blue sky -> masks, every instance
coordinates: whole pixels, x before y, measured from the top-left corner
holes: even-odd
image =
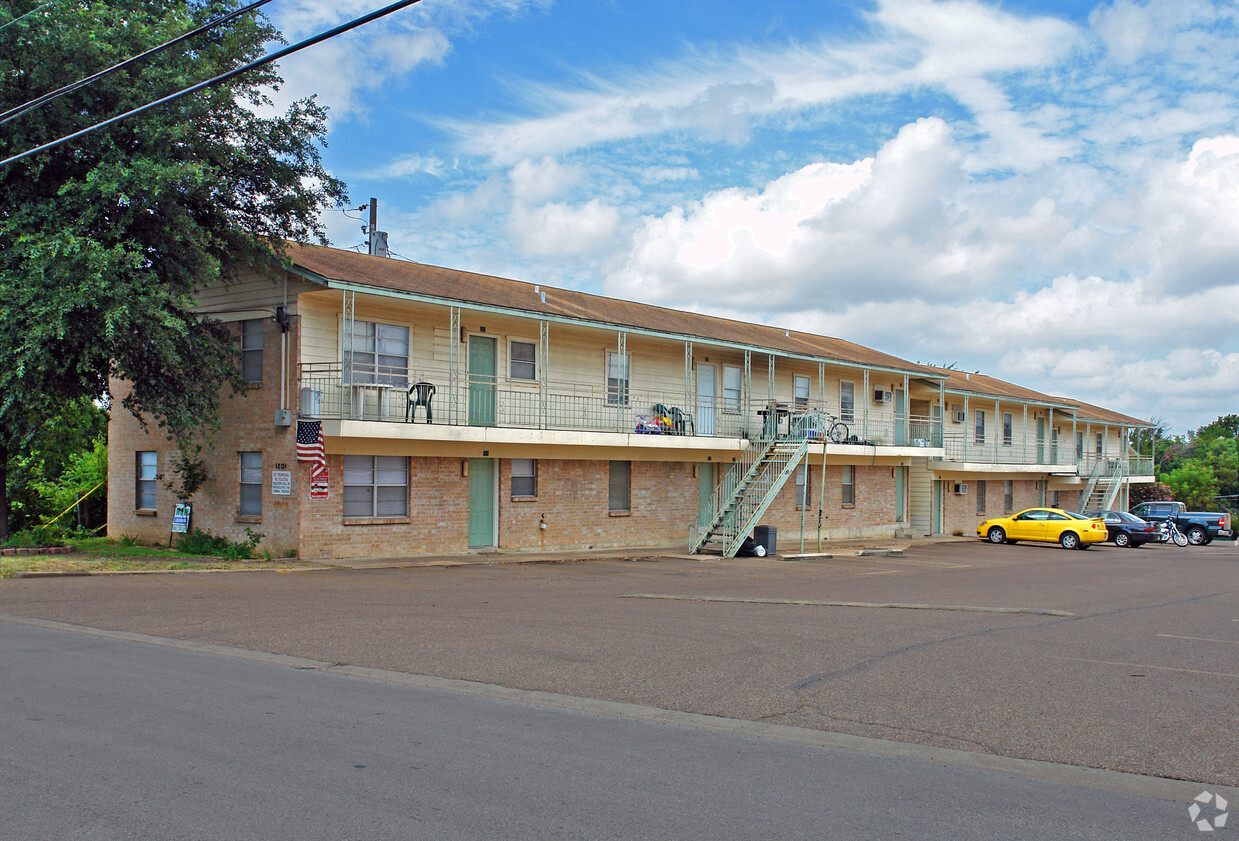
[[[1239,7],[1234,2],[930,2],[686,2],[526,0],[427,1],[285,60],[277,103],[315,93],[331,110],[327,167],[348,183],[355,207],[376,196],[392,250],[403,258],[843,337],[918,362],[950,364],[1167,423],[1181,434],[1239,408]],[[282,0],[265,8],[290,42],[378,7],[380,3]],[[333,245],[348,248],[363,242],[359,221],[336,211],[325,218]]]

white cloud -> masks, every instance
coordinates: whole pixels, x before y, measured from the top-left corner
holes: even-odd
[[[519,162],[510,170],[509,177],[513,197],[517,202],[536,204],[558,195],[581,180],[584,174],[580,166],[573,165],[564,165],[549,157],[544,157],[539,162],[527,159]]]
[[[733,143],[744,143],[754,122],[809,111],[859,95],[896,94],[932,87],[947,90],[975,108],[992,131],[1011,135],[1006,145],[1020,149],[1022,161],[1050,159],[1062,153],[1066,144],[1040,136],[1026,116],[1011,117],[1007,97],[988,77],[1040,68],[1068,53],[1080,36],[1068,23],[1047,17],[1023,18],[974,2],[939,3],[928,0],[886,0],[870,16],[878,37],[868,43],[842,43],[825,38],[816,43],[740,49],[712,54],[694,53],[683,59],[609,81],[593,78],[577,89],[525,83],[520,89],[534,116],[483,125],[459,123],[452,126],[466,151],[495,159],[499,163],[687,129]]]
[[[513,207],[508,220],[508,229],[520,249],[526,253],[545,256],[579,254],[595,249],[614,235],[619,223],[619,214],[615,207],[605,204],[598,199],[593,199],[582,205],[572,206],[560,203],[550,203],[533,209],[519,203]]]

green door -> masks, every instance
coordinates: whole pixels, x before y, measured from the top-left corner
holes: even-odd
[[[698,463],[698,488],[699,502],[698,513],[699,523],[704,523],[707,519],[711,518],[713,513],[712,508],[713,496],[716,484],[715,479],[715,465],[711,463]]]
[[[909,442],[907,433],[908,415],[908,405],[906,391],[898,389],[894,392],[895,402],[895,416],[894,445],[899,446],[906,446]]]
[[[496,493],[495,482],[495,461],[491,459],[469,459],[469,501],[468,524],[468,545],[472,548],[491,547],[496,545],[495,532]]]
[[[1036,427],[1037,449],[1037,463],[1042,464],[1046,463],[1044,458],[1045,450],[1045,419],[1041,418],[1037,418]]]
[[[943,533],[943,511],[944,483],[942,480],[935,480],[933,484],[932,517],[932,534],[939,535]]]
[[[494,337],[474,335],[469,337],[468,346],[468,425],[485,426],[494,426],[496,414],[496,393],[497,345]]]
[[[906,504],[907,478],[908,468],[904,467],[897,467],[895,470],[895,508],[896,522],[902,523],[907,521],[906,510]]]

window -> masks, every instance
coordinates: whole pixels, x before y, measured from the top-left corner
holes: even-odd
[[[1103,453],[1103,433],[1097,433],[1095,443],[1095,452],[1097,456],[1101,456]]]
[[[136,477],[135,508],[142,510],[156,510],[157,455],[155,451],[137,451],[135,460],[136,464]]]
[[[724,365],[722,369],[723,409],[728,412],[737,412],[741,411],[742,389],[742,373],[739,367]]]
[[[1010,413],[1003,413],[1002,419],[1003,421],[1003,444],[1010,447],[1013,443],[1013,415]]]
[[[980,444],[985,444],[985,414],[983,410],[976,410],[975,415],[975,443]]]
[[[262,493],[263,485],[262,452],[240,452],[239,457],[240,470],[239,503],[238,514],[248,516],[262,516]]]
[[[855,467],[848,465],[844,465],[841,470],[841,505],[855,505]]]
[[[536,497],[537,493],[537,463],[535,459],[511,459],[511,496],[516,497]]]
[[[976,490],[976,512],[978,515],[986,513],[986,481],[980,480],[975,482]]]
[[[408,379],[409,345],[409,327],[360,321],[355,321],[354,326],[352,355],[343,359],[345,371],[351,373],[353,383],[404,384]]]
[[[260,383],[263,378],[263,335],[264,319],[251,319],[242,322],[241,336],[242,376],[245,381],[251,383]]]
[[[345,519],[404,517],[408,515],[408,493],[409,483],[408,458],[401,456],[374,456],[344,455],[343,476],[343,513]]]
[[[795,473],[795,505],[799,507],[808,503],[811,499],[812,492],[810,476],[808,472],[808,462],[801,464]]]
[[[794,377],[794,403],[796,411],[803,412],[807,409],[809,401],[810,389],[810,381],[808,377],[798,375]]]
[[[536,360],[536,345],[531,342],[512,340],[509,346],[509,378],[514,379],[533,380],[537,379]]]
[[[1082,458],[1084,449],[1084,432],[1076,432],[1076,456],[1078,459]]]
[[[855,422],[855,387],[854,383],[848,382],[840,382],[840,420],[847,423]]]
[[[607,405],[629,406],[629,356],[626,354],[621,357],[618,353],[608,351],[606,356],[607,372]]]
[[[1004,485],[1004,512],[1009,513],[1013,511],[1013,480],[1005,480]]]
[[[608,511],[613,512],[628,512],[630,508],[630,495],[631,461],[611,461],[609,475],[609,492]]]

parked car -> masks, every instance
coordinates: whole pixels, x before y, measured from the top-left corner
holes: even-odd
[[[1057,542],[1065,549],[1088,548],[1094,543],[1107,541],[1108,531],[1104,520],[1099,517],[1090,517],[1074,512],[1053,508],[1031,508],[1008,517],[987,519],[978,526],[977,534],[995,544],[1008,543],[1014,544],[1021,540],[1052,542]]]
[[[1206,545],[1216,538],[1234,539],[1233,525],[1229,514],[1224,512],[1189,512],[1183,503],[1170,501],[1143,502],[1134,508],[1131,513],[1156,525],[1167,519],[1174,519],[1176,525],[1192,545]]]
[[[1107,511],[1103,512],[1086,512],[1085,516],[1102,517],[1108,530],[1108,541],[1120,547],[1138,547],[1146,543],[1159,541],[1159,530],[1158,526],[1127,512]]]

